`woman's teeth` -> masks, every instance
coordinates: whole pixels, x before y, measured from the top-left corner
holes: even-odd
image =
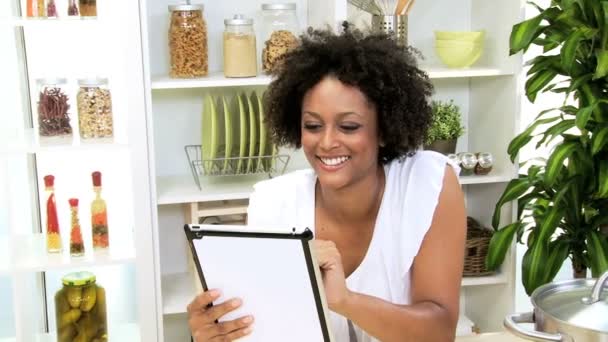
[[[319,158],[325,165],[334,166],[339,165],[351,158],[347,156],[342,156],[344,157],[330,158]]]

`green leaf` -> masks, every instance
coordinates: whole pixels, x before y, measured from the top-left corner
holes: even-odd
[[[534,122],[521,133],[514,138],[512,140],[509,144],[507,151],[510,156],[511,162],[514,163],[517,155],[520,149],[527,144],[532,140],[532,132],[540,125],[546,124],[560,119],[559,117],[554,117],[545,119],[537,120]]]
[[[518,217],[522,216],[523,212],[529,205],[533,200],[537,200],[542,198],[547,199],[546,195],[545,195],[533,190],[532,192],[523,196],[519,198],[517,202],[518,208]]]
[[[608,160],[604,159],[597,162],[598,172],[598,187],[597,198],[608,198]]]
[[[547,271],[543,283],[547,283],[552,281],[561,268],[564,262],[567,258],[569,254],[569,250],[570,244],[565,240],[559,238],[549,244],[549,255],[546,261],[546,265]]]
[[[594,103],[586,107],[580,109],[577,114],[576,117],[576,125],[579,129],[584,130],[586,127],[587,123],[596,107],[598,103],[596,100]]]
[[[538,237],[540,241],[548,242],[558,226],[560,222],[563,217],[563,210],[557,206],[552,206],[546,214],[539,228]]]
[[[527,74],[528,76],[536,73],[547,68],[547,67],[552,66],[560,65],[561,57],[560,55],[554,55],[546,56],[542,55],[534,58],[526,63],[526,65],[532,65],[532,67],[528,70]]]
[[[510,37],[510,55],[516,54],[518,52],[522,50],[526,50],[534,39],[542,33],[543,29],[540,25],[543,18],[542,13],[532,18],[524,21],[513,26]]]
[[[608,2],[606,1],[602,1],[601,5],[602,7],[604,19],[603,18],[604,26],[600,26],[598,27],[603,27],[603,35],[602,40],[601,49],[604,50],[608,49]]]
[[[568,88],[567,96],[573,91],[577,89],[591,80],[592,80],[593,76],[593,75],[589,73],[582,76],[574,79],[571,84]]]
[[[561,50],[561,65],[567,72],[571,74],[573,69],[579,44],[586,34],[588,30],[583,28],[579,28],[569,35],[569,36]]]
[[[592,273],[592,277],[598,277],[605,272],[608,271],[608,237],[607,237],[595,230],[591,230],[587,235],[587,249],[590,261],[590,266]]]
[[[542,90],[546,86],[554,79],[557,74],[556,70],[550,69],[545,69],[540,71],[526,81],[525,87],[526,91],[526,95],[530,101],[530,102],[534,102],[536,98],[538,92]]]
[[[597,66],[594,74],[593,77],[594,80],[602,78],[608,75],[608,50],[597,50],[596,52]]]
[[[545,176],[545,184],[548,186],[552,186],[554,183],[560,171],[564,165],[564,161],[575,151],[581,147],[577,142],[564,142],[556,147],[549,159],[547,163],[546,171]]]
[[[503,263],[506,253],[510,248],[516,233],[522,225],[519,221],[514,223],[513,223],[506,226],[494,233],[488,247],[488,253],[486,257],[486,267],[490,270],[495,270]]]
[[[532,244],[525,253],[522,260],[522,281],[527,294],[530,296],[535,289],[544,284],[545,275],[549,267],[545,267],[545,263],[549,256],[547,242],[540,241],[535,237]]]
[[[575,126],[575,119],[570,119],[561,121],[547,129],[543,134],[543,138],[537,143],[536,147],[537,149],[544,143],[548,144],[554,139],[559,136],[563,133]]]
[[[608,142],[608,125],[605,125],[594,133],[592,139],[592,146],[591,151],[592,155],[595,155],[605,147],[607,146]]]
[[[529,180],[526,178],[518,178],[510,181],[504,191],[500,198],[496,204],[495,209],[492,220],[492,225],[495,230],[497,229],[500,223],[500,211],[503,205],[518,198],[526,192],[529,188]]]

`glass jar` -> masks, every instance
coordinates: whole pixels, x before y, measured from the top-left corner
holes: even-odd
[[[494,162],[492,154],[488,152],[479,152],[481,153],[477,153],[477,164],[475,168],[475,174],[481,175],[485,175],[487,174],[492,170]]]
[[[84,256],[85,250],[81,228],[79,221],[78,207],[79,201],[77,198],[71,198],[69,199],[71,218],[70,243],[70,255],[74,257]]]
[[[56,1],[54,0],[47,0],[46,9],[46,13],[48,18],[56,18],[58,17],[57,10]]]
[[[77,0],[69,0],[67,13],[69,17],[70,16],[79,16],[79,11],[77,3],[76,4]]]
[[[475,154],[468,152],[460,154],[461,175],[465,176],[472,175],[474,172],[475,167],[477,164],[477,159],[475,155]]]
[[[70,106],[68,97],[65,90],[66,84],[66,79],[60,78],[55,79],[39,79],[37,82],[39,89],[39,93],[37,106],[39,133],[42,136],[63,136],[72,134],[72,128],[70,124],[69,113]]]
[[[277,66],[284,54],[298,46],[299,24],[296,12],[296,3],[277,3],[275,4],[262,4],[262,16],[261,39],[263,43],[262,54],[262,67],[265,72],[268,72]]]
[[[253,27],[253,19],[248,19],[241,15],[237,14],[231,19],[224,20],[225,28],[223,36],[224,75],[227,77],[253,77],[257,75],[256,46],[256,39]]]
[[[98,78],[100,79],[82,79],[78,81],[80,87],[77,96],[77,100],[79,124],[80,135],[82,139],[97,138],[105,138],[113,136],[113,119],[111,94],[108,88],[108,79]]]
[[[83,17],[87,18],[92,18],[97,16],[97,7],[96,0],[79,0],[79,4],[80,16]]]
[[[57,210],[54,187],[54,175],[46,175],[44,177],[45,191],[47,195],[46,239],[47,243],[47,252],[52,253],[57,253],[62,251],[62,245]]]
[[[93,189],[95,193],[95,197],[91,204],[91,222],[92,232],[93,248],[96,250],[101,250],[108,249],[109,245],[108,218],[107,220],[107,208],[105,200],[101,197],[102,185],[102,172],[96,171],[92,173]]]
[[[107,341],[107,321],[105,292],[104,288],[97,284],[95,275],[90,272],[76,272],[65,275],[62,279],[63,286],[55,295],[55,310],[57,334],[57,341]]]
[[[170,70],[170,76],[173,78],[191,78],[200,77],[208,75],[208,52],[207,27],[203,15],[204,5],[172,5],[168,7],[171,14],[169,30]]]

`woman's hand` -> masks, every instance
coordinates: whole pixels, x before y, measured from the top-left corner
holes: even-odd
[[[219,298],[220,294],[220,290],[210,290],[199,295],[187,306],[188,318],[188,323],[191,330],[194,342],[221,341],[231,341],[247,335],[251,333],[253,320],[253,316],[246,316],[235,320],[216,323],[216,321],[227,313],[237,309],[242,303],[240,299],[233,298],[218,305],[208,306],[215,300]]]
[[[327,301],[330,309],[335,312],[339,313],[342,307],[346,304],[351,293],[347,287],[342,263],[341,256],[334,242],[323,240],[314,240],[313,244],[316,257],[322,272],[325,292]]]

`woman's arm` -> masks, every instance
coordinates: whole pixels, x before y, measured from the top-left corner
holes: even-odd
[[[466,232],[466,214],[463,195],[452,167],[446,167],[442,189],[430,228],[425,237],[420,250],[413,263],[411,274],[411,305],[396,305],[378,298],[347,291],[347,295],[338,299],[339,303],[329,303],[333,310],[350,319],[369,334],[382,341],[450,341],[454,341],[455,329],[458,321],[459,301],[459,293],[463,267]]]

